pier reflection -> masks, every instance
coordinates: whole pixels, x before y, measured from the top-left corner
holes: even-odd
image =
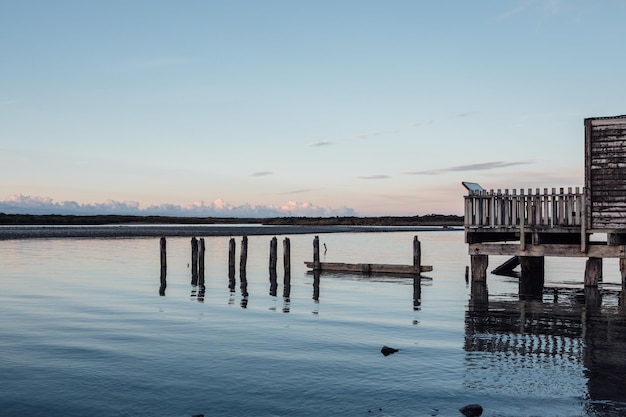
[[[241,268],[243,269],[240,269],[240,289],[242,298],[241,299],[240,305],[243,309],[247,308],[248,302],[248,296],[249,296],[247,288],[248,287],[247,276],[245,268]]]
[[[605,415],[608,400],[611,409],[626,411],[626,317],[614,301],[618,298],[618,293],[591,287],[581,289],[565,288],[544,290],[541,298],[509,300],[497,299],[490,301],[486,282],[473,282],[465,317],[465,335],[464,348],[466,352],[467,368],[466,384],[487,386],[494,383],[494,375],[507,375],[511,391],[522,391],[530,385],[539,386],[546,390],[559,389],[563,395],[575,394],[576,388],[571,385],[584,374],[585,397],[589,400],[586,411],[591,415]],[[603,296],[607,299],[607,306],[602,306]],[[541,374],[548,370],[547,376]]]

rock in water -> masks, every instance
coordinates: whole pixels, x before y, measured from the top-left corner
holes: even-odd
[[[383,346],[381,350],[381,353],[385,356],[398,352],[398,349],[392,348],[387,346]]]
[[[460,412],[466,417],[478,417],[482,414],[483,410],[482,406],[478,404],[469,404],[459,409]]]

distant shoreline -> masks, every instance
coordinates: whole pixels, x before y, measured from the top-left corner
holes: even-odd
[[[60,225],[20,225],[0,226],[0,240],[52,238],[140,238],[163,237],[190,237],[229,236],[280,235],[375,232],[379,233],[390,232],[411,232],[448,231],[461,230],[456,228],[437,226],[309,226],[242,224],[232,225],[170,225],[166,224],[158,225],[76,225],[72,226]]]
[[[228,218],[106,215],[87,216],[8,214],[0,213],[0,239],[47,238],[76,237],[86,238],[93,237],[122,237],[199,236],[275,235],[324,233],[357,232],[421,231],[444,230],[463,225],[463,216],[435,215],[404,217],[293,217],[267,218]]]

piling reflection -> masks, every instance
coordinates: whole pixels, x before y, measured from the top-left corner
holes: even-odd
[[[313,282],[313,294],[312,299],[316,301],[314,302],[319,302],[320,288],[320,281],[321,271],[317,269],[316,268],[313,272],[314,279]]]
[[[277,279],[277,275],[275,267],[274,269],[270,268],[269,275],[269,283],[270,281],[269,294],[274,298],[277,294],[277,286],[278,288]]]
[[[163,267],[162,265],[160,275],[160,280],[159,295],[161,296],[165,296],[165,292],[167,287],[167,269],[164,265]]]
[[[421,276],[417,276],[413,278],[413,311],[417,311],[421,310]]]
[[[247,288],[248,286],[246,270],[241,268],[240,273],[240,289],[242,298],[240,304],[241,308],[247,308],[248,302],[248,292]]]
[[[472,282],[469,300],[465,317],[466,384],[483,388],[510,389],[512,393],[521,392],[525,389],[560,390],[562,395],[575,395],[577,388],[586,391],[583,396],[589,399],[586,412],[590,415],[605,415],[607,400],[613,409],[626,410],[626,337],[626,317],[615,304],[617,294],[608,290],[602,291],[596,287],[551,289],[543,291],[541,298],[512,300],[490,300],[486,282]],[[507,383],[503,385],[501,381],[494,381],[494,375],[508,375]],[[607,306],[602,306],[603,296],[607,299]],[[579,380],[580,387],[573,386]],[[580,381],[581,373],[586,378]]]

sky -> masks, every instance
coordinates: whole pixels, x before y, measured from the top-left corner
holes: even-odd
[[[253,217],[280,216],[409,216],[433,214],[463,214],[464,181],[477,182],[487,189],[583,187],[584,180],[584,118],[626,114],[626,0],[301,0],[231,0],[227,1],[95,0],[0,0],[0,213],[147,214]]]

